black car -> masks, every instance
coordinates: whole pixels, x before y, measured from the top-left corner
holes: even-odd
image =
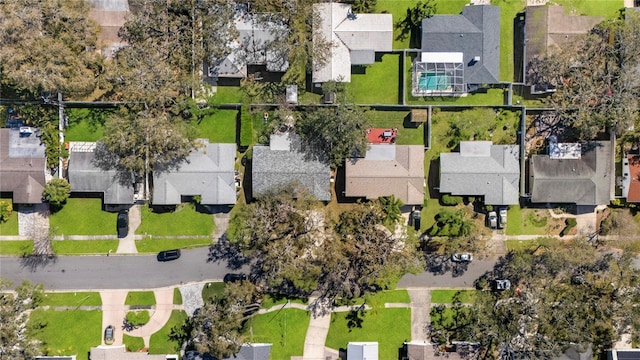
[[[180,257],[181,253],[179,249],[175,249],[171,250],[161,251],[157,256],[157,260],[160,261],[169,261],[178,259]]]
[[[127,236],[129,228],[128,210],[122,210],[118,213],[117,220],[117,233],[119,238],[123,238]]]
[[[247,279],[246,275],[241,273],[229,273],[224,276],[223,281],[226,283],[232,282],[243,281]]]

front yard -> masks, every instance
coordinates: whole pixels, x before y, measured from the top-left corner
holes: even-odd
[[[2,240],[4,241],[0,241],[0,255],[9,255],[26,256],[32,254],[33,250],[34,244],[33,240],[6,241]]]
[[[50,226],[55,235],[116,235],[116,223],[117,213],[106,212],[102,210],[102,200],[94,198],[69,198],[63,208],[59,211],[51,214],[50,219]]]
[[[19,235],[18,220],[18,212],[17,205],[13,205],[12,198],[0,198],[0,201],[4,201],[11,204],[13,210],[11,214],[6,221],[0,223],[0,235]]]
[[[558,235],[565,226],[564,219],[556,219],[551,217],[548,209],[535,209],[523,208],[515,205],[509,207],[508,211],[507,224],[505,231],[506,235]]]
[[[52,240],[52,247],[56,255],[72,255],[95,254],[107,254],[110,250],[114,252],[118,249],[119,240]]]
[[[288,359],[292,356],[302,356],[304,351],[304,341],[309,323],[310,315],[308,311],[290,308],[254,316],[247,321],[245,327],[248,337],[246,341],[256,343],[272,343],[270,359]]]
[[[206,235],[212,235],[214,228],[214,223],[213,216],[209,214],[198,212],[192,203],[185,203],[177,206],[175,211],[161,212],[154,212],[148,205],[141,208],[141,213],[142,221],[141,225],[137,228],[135,233],[140,235],[173,236]]]
[[[156,238],[148,237],[141,240],[136,240],[135,242],[138,253],[155,253],[166,250],[191,248],[198,247],[207,246],[212,243],[211,237],[187,238]]]
[[[31,313],[27,327],[32,336],[42,341],[46,344],[45,351],[48,356],[76,355],[78,360],[88,360],[88,355],[90,348],[101,343],[102,329],[101,330],[102,318],[102,312],[95,310],[90,311],[76,310],[67,310],[61,311],[37,309]]]

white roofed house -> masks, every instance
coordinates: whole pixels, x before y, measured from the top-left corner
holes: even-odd
[[[236,203],[235,172],[234,168],[236,152],[236,145],[218,143],[210,144],[207,140],[201,139],[203,146],[197,149],[193,149],[187,158],[175,167],[163,169],[154,168],[153,179],[152,205],[176,205],[183,202],[183,197],[194,196],[200,196],[200,203],[204,205],[231,205]]]
[[[391,14],[354,14],[351,9],[351,5],[339,3],[319,3],[313,5],[313,10],[320,20],[318,24],[314,24],[314,43],[327,42],[331,43],[329,55],[323,65],[315,58],[312,79],[313,83],[321,83],[330,81],[351,82],[351,65],[367,65],[375,63],[375,52],[391,52],[393,43],[393,23]]]

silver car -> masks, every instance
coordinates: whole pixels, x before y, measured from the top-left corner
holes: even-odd
[[[490,228],[495,229],[497,228],[498,221],[496,212],[495,211],[491,211],[488,215],[488,219],[487,221]]]
[[[507,209],[505,208],[503,208],[499,210],[499,227],[501,228],[505,228],[507,224]]]
[[[452,256],[452,261],[455,262],[471,262],[473,259],[473,257],[471,253],[465,253],[454,253]]]

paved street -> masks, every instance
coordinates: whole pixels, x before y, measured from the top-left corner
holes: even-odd
[[[460,276],[452,277],[451,272],[448,272],[442,275],[434,275],[433,273],[425,272],[415,275],[409,274],[404,276],[397,285],[398,288],[425,287],[436,288],[452,288],[473,287],[476,279],[487,271],[492,269],[498,257],[494,258],[491,258],[479,260],[475,260],[468,265],[468,269]]]
[[[17,284],[26,279],[33,283],[44,284],[46,290],[64,289],[136,289],[155,288],[202,280],[221,280],[226,273],[231,271],[223,264],[207,263],[208,248],[182,250],[181,259],[164,263],[158,262],[155,255],[115,256],[66,256],[58,257],[54,262],[34,270],[28,267],[23,266],[22,259],[14,257],[0,257],[0,277],[8,279]]]

